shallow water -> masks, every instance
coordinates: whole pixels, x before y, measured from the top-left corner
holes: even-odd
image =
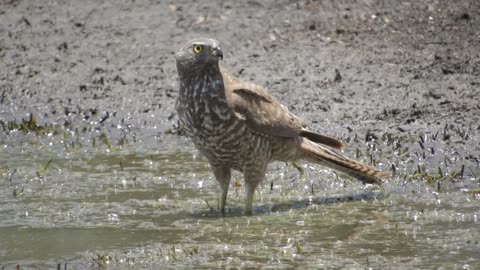
[[[331,171],[303,164],[304,176],[292,167],[279,163],[272,165],[266,179],[259,189],[255,202],[255,214],[246,217],[241,212],[244,195],[240,174],[233,175],[241,186],[232,184],[228,198],[229,212],[223,217],[216,212],[218,190],[207,165],[190,145],[181,139],[173,139],[172,143],[155,143],[155,139],[117,146],[113,146],[86,138],[73,139],[60,135],[40,136],[15,132],[1,139],[0,163],[0,267],[13,270],[17,264],[23,269],[86,269],[231,268],[263,268],[288,269],[293,267],[366,269],[391,268],[414,269],[421,268],[476,269],[480,268],[480,249],[479,196],[468,192],[478,187],[478,179],[467,173],[463,181],[441,183],[441,187],[421,181],[401,181],[398,176],[380,188],[366,187],[348,179],[338,179]],[[479,168],[468,164],[474,174]]]

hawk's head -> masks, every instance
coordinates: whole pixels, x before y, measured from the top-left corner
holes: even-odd
[[[177,52],[176,57],[177,67],[179,71],[185,71],[195,69],[199,69],[208,65],[214,65],[218,64],[219,59],[223,59],[223,53],[217,40],[208,38],[198,38],[200,39],[195,39],[188,42]]]

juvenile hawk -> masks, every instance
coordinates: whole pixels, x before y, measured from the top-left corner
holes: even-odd
[[[343,143],[339,140],[316,133],[308,129],[301,119],[290,112],[271,95],[266,89],[252,83],[242,81],[230,74],[219,65],[219,60],[224,58],[218,40],[202,38],[189,41],[176,54],[177,69],[180,81],[180,87],[176,108],[182,126],[200,152],[206,157],[221,188],[221,211],[224,212],[231,175],[231,168],[244,174],[246,196],[245,203],[245,213],[251,213],[254,194],[257,185],[263,180],[268,164],[274,161],[292,161],[304,159],[336,170],[356,178],[362,182],[380,184],[380,178],[388,174],[346,157],[333,149],[343,149]]]

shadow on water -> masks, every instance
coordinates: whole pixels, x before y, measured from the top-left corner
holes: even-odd
[[[320,205],[337,203],[341,203],[361,201],[376,200],[384,198],[386,194],[374,192],[364,192],[359,194],[347,195],[340,195],[321,197],[313,197],[308,199],[276,204],[268,204],[260,206],[254,206],[253,215],[263,215],[275,212],[285,212],[298,209],[303,209],[313,205]],[[199,218],[207,218],[230,217],[237,217],[245,215],[242,207],[227,207],[226,213],[222,213],[217,209],[211,207],[209,211],[197,212],[191,214],[192,217]]]

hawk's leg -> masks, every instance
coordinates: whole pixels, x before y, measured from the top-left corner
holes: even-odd
[[[250,172],[246,172],[244,173],[245,181],[245,191],[246,195],[245,200],[245,214],[251,214],[252,212],[252,207],[255,191],[258,185],[263,179],[264,175]]]
[[[221,188],[221,195],[220,210],[223,214],[225,211],[226,202],[228,191],[229,185],[231,178],[231,170],[229,167],[219,166],[215,166],[217,167],[212,166],[212,169],[215,177]]]

